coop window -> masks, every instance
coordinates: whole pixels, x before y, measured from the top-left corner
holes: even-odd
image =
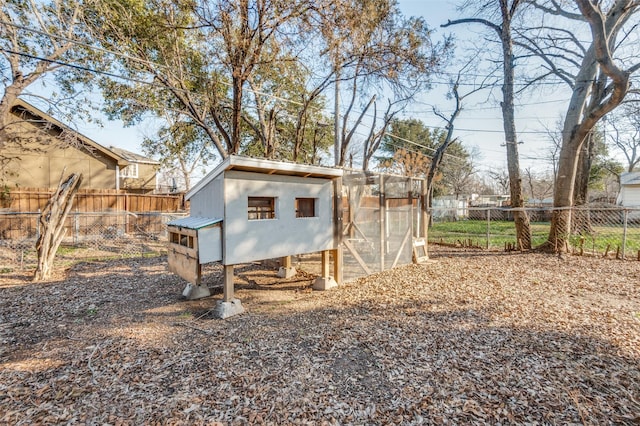
[[[275,197],[248,197],[248,220],[271,219],[275,218]]]
[[[298,218],[316,217],[316,211],[315,207],[316,203],[316,198],[296,198],[295,202],[296,216]]]
[[[179,245],[190,248],[194,248],[195,246],[195,241],[193,236],[187,235],[182,234],[174,232],[171,232],[171,234],[170,239],[171,243]]]

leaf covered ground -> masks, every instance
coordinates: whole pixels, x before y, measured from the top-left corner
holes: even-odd
[[[0,424],[408,424],[640,424],[640,263],[607,259],[440,249],[433,253],[431,262],[373,275],[326,292],[310,291],[312,276],[303,272],[288,280],[275,279],[275,270],[257,264],[238,267],[236,289],[248,313],[222,321],[212,318],[210,312],[220,294],[198,301],[181,301],[183,281],[166,271],[166,258],[79,264],[44,283],[30,283],[20,276],[0,275]],[[213,266],[204,276],[211,287],[221,284],[221,271]]]

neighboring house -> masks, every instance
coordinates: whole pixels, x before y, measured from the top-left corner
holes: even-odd
[[[434,220],[456,220],[468,218],[469,213],[468,209],[469,203],[466,197],[458,198],[454,196],[441,196],[439,197],[435,197],[432,201],[432,216]]]
[[[9,187],[52,188],[57,186],[62,173],[83,173],[82,188],[93,189],[124,189],[133,193],[144,193],[153,192],[156,187],[156,170],[159,165],[156,161],[119,149],[107,148],[81,134],[25,101],[18,100],[11,109],[14,121],[11,126],[12,140],[6,143],[2,153],[5,160],[3,178],[3,184]]]
[[[479,207],[502,207],[509,206],[510,202],[510,195],[506,194],[485,195],[473,194],[472,193],[471,198],[470,206]]]
[[[627,172],[620,175],[620,191],[617,200],[617,204],[627,207],[640,207],[640,172]]]
[[[158,182],[157,173],[160,167],[160,162],[126,150],[124,149],[111,146],[110,150],[128,161],[129,165],[120,170],[120,189],[125,189],[130,192],[142,190],[155,190],[158,186]]]

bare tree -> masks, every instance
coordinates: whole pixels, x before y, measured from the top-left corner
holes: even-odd
[[[339,96],[345,101],[346,107],[341,114],[336,114],[338,132],[337,136],[336,165],[344,165],[348,159],[350,148],[359,127],[366,125],[365,116],[370,115],[377,97],[389,94],[389,107],[384,114],[383,123],[376,129],[370,129],[366,140],[365,163],[369,161],[377,143],[392,119],[418,92],[427,88],[429,75],[446,61],[450,48],[449,38],[440,44],[432,42],[429,29],[422,18],[405,18],[394,1],[388,0],[374,2],[361,0],[332,0],[327,2],[320,20],[322,38],[336,76],[336,83],[340,85]]]
[[[61,101],[53,96],[45,98],[30,92],[29,88],[46,76],[53,76],[59,84],[60,95],[72,97],[77,94],[74,84],[88,81],[90,74],[62,65],[68,62],[72,63],[77,67],[88,66],[97,62],[100,58],[99,52],[90,52],[86,47],[88,40],[84,24],[81,18],[82,3],[74,0],[64,2],[55,1],[18,0],[0,2],[0,77],[3,87],[0,103],[0,152],[8,141],[20,142],[19,138],[14,136],[11,128],[19,121],[12,117],[12,109],[20,96],[28,96],[52,103]],[[82,104],[74,104],[76,117],[81,109]]]
[[[606,133],[609,143],[625,156],[626,162],[626,172],[633,172],[640,163],[640,107],[636,104],[626,104],[606,117],[605,126]]]
[[[370,161],[381,146],[384,136],[392,121],[401,110],[393,108],[395,102],[389,100],[388,105],[383,117],[382,124],[378,129],[375,125],[371,126],[369,133],[364,142],[364,147],[363,152],[364,156],[362,170],[368,170]],[[376,123],[377,115],[377,108],[374,101],[374,108],[373,123]]]
[[[531,235],[529,219],[527,213],[523,210],[524,202],[520,172],[518,148],[518,141],[515,124],[514,89],[515,61],[511,26],[514,18],[522,3],[520,0],[496,0],[481,3],[467,2],[466,8],[475,7],[477,15],[488,14],[489,16],[494,15],[495,10],[499,10],[498,23],[493,22],[490,18],[475,17],[453,20],[441,26],[447,27],[452,25],[474,23],[482,24],[491,30],[496,32],[499,37],[502,53],[503,82],[502,86],[503,98],[501,104],[505,137],[505,144],[507,152],[507,163],[510,180],[510,192],[512,207],[516,208],[514,216],[517,238],[517,245],[522,249],[527,250],[531,248]]]
[[[186,191],[191,188],[191,176],[198,167],[205,166],[215,158],[214,150],[202,129],[178,114],[168,110],[164,115],[167,125],[160,128],[155,136],[145,137],[142,142],[142,148],[145,153],[153,157],[160,158],[160,162],[165,170],[178,173]]]
[[[528,189],[528,193],[530,200],[536,200],[540,202],[546,198],[552,196],[553,192],[553,184],[554,180],[552,175],[551,177],[548,173],[537,173],[530,168],[524,168],[524,175]]]
[[[500,191],[501,194],[504,194],[508,192],[510,187],[509,184],[509,176],[507,171],[503,169],[497,170],[489,170],[487,173],[489,176],[495,183]]]
[[[566,4],[553,1],[540,3],[536,5],[548,14],[553,14],[571,20],[581,20],[588,24],[591,35],[591,44],[581,52],[581,56],[572,61],[578,66],[575,74],[569,75],[564,71],[556,71],[560,67],[555,67],[557,53],[540,55],[555,74],[571,84],[572,94],[564,121],[562,132],[562,144],[559,156],[558,171],[554,189],[554,211],[548,240],[543,248],[561,253],[567,249],[567,241],[571,228],[571,212],[567,208],[573,205],[580,150],[599,120],[622,102],[629,90],[630,75],[640,68],[640,63],[629,64],[615,59],[614,53],[623,51],[621,41],[628,39],[633,32],[633,25],[630,30],[625,25],[640,8],[640,3],[633,0],[616,0],[605,5],[587,0],[575,0],[578,11],[567,10],[562,7]],[[572,40],[577,40],[576,36],[563,29],[562,33]]]
[[[455,121],[456,121],[463,109],[463,100],[468,97],[488,87],[491,83],[488,84],[489,77],[485,78],[482,82],[467,92],[461,94],[459,89],[461,78],[471,67],[476,62],[472,59],[465,64],[458,72],[456,80],[452,82],[451,89],[449,95],[454,101],[454,108],[452,113],[448,117],[433,107],[434,114],[446,122],[445,126],[446,132],[444,139],[437,147],[433,153],[429,170],[426,176],[426,180],[428,207],[431,207],[433,198],[433,184],[436,174],[439,170],[445,154],[449,147],[457,140],[453,138]],[[469,176],[474,175],[475,171],[472,167]],[[466,165],[461,168],[467,170]],[[465,177],[465,185],[468,183]],[[466,172],[462,174],[466,175]]]

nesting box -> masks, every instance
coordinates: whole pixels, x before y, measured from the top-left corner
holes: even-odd
[[[200,265],[203,264],[222,260],[222,238],[221,225],[222,219],[216,219],[197,217],[188,217],[172,221],[168,224],[169,244],[169,251],[168,260],[169,270],[181,276],[191,283],[200,285]]]

